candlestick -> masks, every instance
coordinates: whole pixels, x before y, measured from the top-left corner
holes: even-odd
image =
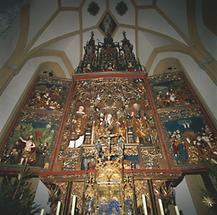
[[[56,214],[57,215],[59,215],[61,206],[61,201],[58,201],[57,205]]]
[[[175,207],[176,215],[180,215],[179,209],[177,205],[175,205]]]
[[[41,209],[40,214],[40,215],[44,215],[44,209]]]
[[[158,199],[160,210],[160,214],[163,215],[164,215],[164,211],[162,201],[161,199]]]
[[[142,199],[143,205],[144,215],[148,215],[147,209],[146,198],[146,197],[143,193],[142,195]]]
[[[76,214],[75,213],[76,200],[76,196],[74,194],[72,200],[71,214],[72,215]]]

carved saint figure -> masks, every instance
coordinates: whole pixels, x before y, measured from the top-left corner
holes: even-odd
[[[21,159],[20,164],[21,166],[24,162],[25,166],[27,163],[31,163],[35,161],[36,157],[36,153],[35,150],[36,146],[34,142],[33,141],[33,136],[31,135],[28,140],[26,140],[21,137],[19,138],[24,144],[25,142],[25,146],[22,152],[22,156]]]
[[[94,202],[93,198],[92,198],[89,196],[87,196],[85,200],[85,215],[91,215],[94,211]]]
[[[127,215],[133,215],[133,201],[131,197],[129,196],[128,195],[124,201],[124,205],[125,213]]]
[[[84,134],[84,132],[86,124],[86,115],[84,111],[84,106],[79,106],[78,111],[76,111],[75,118],[73,121],[74,121],[74,130],[77,136],[80,136]]]

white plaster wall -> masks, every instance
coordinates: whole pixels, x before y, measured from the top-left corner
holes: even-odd
[[[183,43],[185,43],[183,39],[181,37],[169,24],[156,10],[152,9],[140,9],[138,12],[138,23],[139,27],[147,28],[148,29],[164,34],[177,40]]]
[[[44,214],[48,213],[48,214],[50,213],[49,198],[49,191],[47,187],[45,185],[41,180],[39,180],[36,191],[34,201],[38,206],[39,204],[39,207],[44,209],[45,210]]]
[[[112,13],[120,25],[121,24],[135,25],[135,8],[133,4],[132,4],[130,0],[121,0],[126,3],[127,8],[128,8],[125,14],[123,15],[122,16],[117,13],[116,8],[117,4],[122,1],[113,0],[110,0],[109,4],[110,8],[110,9],[112,12]]]
[[[200,38],[201,39],[204,46],[211,55],[217,60],[217,36],[213,33],[204,25],[202,15],[202,2],[201,0],[197,0],[196,2],[197,4],[196,11],[196,15],[198,31]]]
[[[69,37],[65,39],[60,40],[48,46],[48,48],[54,49],[57,50],[64,51],[68,57],[74,69],[78,66],[80,59],[80,36],[78,35],[74,35],[76,36]]]
[[[153,75],[154,70],[157,65],[162,59],[169,58],[174,57],[172,58],[177,58],[180,62],[185,70],[188,74],[194,85],[197,89],[201,95],[203,99],[213,114],[216,120],[217,120],[217,87],[215,84],[209,77],[205,71],[201,69],[191,56],[184,54],[176,52],[166,52],[158,54],[153,63],[149,72],[149,75]]]
[[[72,40],[70,42],[66,50],[65,51],[69,59],[72,64],[74,69],[76,69],[79,64],[80,58],[80,37],[81,36],[78,35],[74,36]]]
[[[140,6],[147,5],[151,5],[153,2],[153,0],[135,0],[135,3]]]
[[[27,86],[33,75],[37,69],[40,64],[47,61],[53,61],[59,64],[60,66],[63,70],[66,76],[66,78],[71,78],[64,64],[60,58],[56,57],[37,57],[31,59],[25,63],[25,64],[21,70],[10,82],[0,97],[0,131],[1,131],[8,119],[14,108],[19,100],[19,99]]]
[[[61,0],[61,5],[64,7],[76,7],[80,6],[81,2],[81,0]]]
[[[33,0],[31,1],[30,16],[29,32],[28,37],[28,42],[32,40],[32,39],[40,29],[49,19],[54,13],[57,9],[57,0]]]
[[[57,16],[55,18],[47,28],[41,35],[33,47],[36,47],[47,41],[62,35],[71,32],[78,31],[79,29],[79,16],[78,12],[72,11],[61,11],[63,12],[59,12]]]
[[[82,9],[83,26],[83,29],[93,26],[97,24],[98,24],[98,23],[101,18],[101,17],[105,11],[106,7],[106,1],[98,0],[94,0],[94,2],[98,4],[99,8],[100,8],[98,13],[94,16],[90,14],[89,15],[88,8],[89,4],[93,1],[91,0],[86,0],[84,5]]]
[[[53,49],[64,51],[66,50],[68,45],[69,45],[70,41],[73,40],[74,36],[70,36],[72,37],[68,37],[64,39],[59,40],[48,45],[47,47]]]
[[[188,28],[187,15],[186,4],[186,0],[158,0],[157,3],[157,4],[160,8],[176,25],[179,29],[180,30],[187,36],[189,35]]]
[[[153,50],[153,46],[149,43],[151,42],[147,40],[142,31],[138,31],[138,45],[139,43],[138,52],[138,56],[142,65],[145,65],[146,64],[149,57]]]
[[[14,22],[4,34],[0,36],[0,68],[1,68],[10,56],[14,50],[16,46],[17,38],[18,40],[19,30],[19,24],[20,20],[18,15],[17,17],[14,21]]]
[[[176,196],[176,203],[179,209],[182,210],[183,214],[196,215],[197,215],[196,209],[195,209],[194,205],[190,192],[188,188],[185,177],[182,182],[175,188]]]
[[[171,40],[168,40],[161,37],[153,33],[145,32],[140,31],[142,32],[142,33],[152,46],[154,48],[160,47],[168,45],[170,45],[174,42],[171,42]],[[146,45],[145,42],[144,45]],[[139,41],[141,42],[143,41]],[[141,44],[143,43],[139,43]]]

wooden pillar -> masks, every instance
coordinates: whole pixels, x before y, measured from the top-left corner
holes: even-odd
[[[66,215],[64,214],[69,214],[71,209],[71,196],[72,186],[72,182],[68,182],[67,187],[66,194],[64,202],[63,214]]]
[[[136,193],[135,185],[134,176],[132,176],[133,186],[133,191],[134,193],[133,197],[134,201],[134,213],[137,214],[137,206]]]
[[[149,179],[147,180],[148,184],[149,194],[150,196],[151,204],[153,215],[158,215],[158,212],[156,202],[154,191],[152,181],[153,180]]]

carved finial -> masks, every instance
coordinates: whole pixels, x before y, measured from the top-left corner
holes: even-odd
[[[123,33],[124,38],[126,38],[126,32],[125,31],[121,32]]]

